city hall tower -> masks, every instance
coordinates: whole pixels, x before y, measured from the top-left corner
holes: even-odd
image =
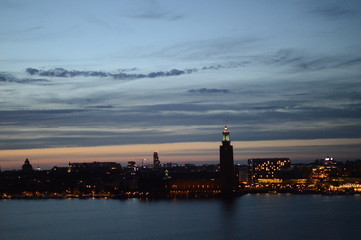
[[[222,194],[226,195],[230,195],[232,194],[234,189],[235,189],[235,174],[234,167],[233,150],[233,146],[229,143],[231,143],[230,138],[230,133],[226,125],[222,134],[222,144],[220,147],[220,172],[221,188]]]

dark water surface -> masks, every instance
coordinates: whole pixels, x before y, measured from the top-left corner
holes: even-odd
[[[346,196],[297,195],[284,194],[255,194],[241,196],[233,201],[215,200],[168,200],[150,201],[134,199],[126,200],[81,199],[48,200],[0,200],[0,240],[19,240],[26,239],[47,240],[68,239],[87,240],[98,239],[157,240],[168,239],[172,240],[185,239],[209,240],[256,239],[278,240],[287,239],[361,239],[361,195]]]

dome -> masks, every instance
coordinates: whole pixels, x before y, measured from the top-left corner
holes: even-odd
[[[22,171],[27,172],[33,171],[33,169],[32,165],[31,165],[29,160],[27,158],[24,162],[24,164],[22,166]]]

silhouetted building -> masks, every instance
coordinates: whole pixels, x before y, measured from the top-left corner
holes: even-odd
[[[235,183],[236,183],[234,167],[233,150],[233,146],[229,143],[231,143],[230,138],[230,133],[227,128],[227,126],[225,126],[222,135],[222,144],[220,147],[220,171],[221,177],[220,175],[222,193],[228,195],[226,194],[231,194],[235,188]]]
[[[154,168],[160,168],[161,166],[161,164],[159,158],[158,152],[154,152],[153,155],[153,164]]]
[[[238,178],[240,183],[245,184],[248,182],[248,176],[249,172],[248,169],[249,169],[247,165],[242,165],[237,167],[236,172],[238,169],[238,174],[239,178]]]
[[[221,192],[220,184],[219,180],[213,179],[179,179],[177,180],[171,181],[166,184],[165,187],[168,191],[169,197],[191,197],[189,198],[198,197],[211,197],[218,196]]]
[[[106,170],[114,170],[121,169],[121,165],[115,162],[93,162],[75,163],[70,163],[69,161],[68,168],[68,172],[72,172],[76,171],[77,172],[83,170],[97,170],[101,169]]]
[[[29,160],[27,158],[24,162],[24,164],[22,166],[22,171],[25,172],[32,172],[33,170],[33,169],[32,165],[31,165]]]
[[[128,161],[127,167],[128,169],[132,169],[136,170],[136,162],[134,161]]]
[[[260,179],[273,179],[277,178],[279,173],[283,170],[289,168],[291,164],[289,158],[253,158],[248,160],[249,169],[250,173],[250,181],[251,183],[255,183]]]
[[[330,180],[339,176],[339,170],[337,167],[337,162],[331,157],[326,157],[326,158],[319,161],[318,160],[319,165],[312,169],[312,178],[316,179],[329,180]]]

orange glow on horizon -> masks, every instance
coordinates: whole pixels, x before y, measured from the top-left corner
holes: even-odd
[[[53,148],[37,149],[4,150],[0,150],[0,165],[2,169],[19,169],[27,157],[29,159],[34,168],[38,166],[44,166],[51,167],[56,165],[61,166],[65,166],[70,162],[114,161],[113,162],[125,163],[129,161],[137,161],[146,157],[151,158],[154,151],[157,150],[160,155],[161,163],[168,162],[216,162],[219,158],[218,154],[220,142],[182,142],[178,143],[152,144],[139,144],[129,145],[107,146],[83,147]],[[268,148],[272,149],[292,147],[324,146],[361,145],[361,139],[316,139],[312,140],[284,140],[262,141],[232,141],[235,150],[241,152],[246,149],[255,153],[253,157],[257,157],[257,149],[261,149]]]

